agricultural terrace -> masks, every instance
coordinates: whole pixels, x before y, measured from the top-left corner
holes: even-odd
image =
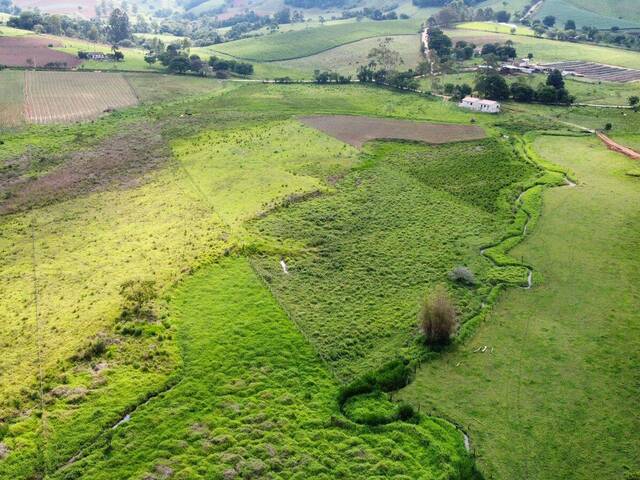
[[[26,71],[24,80],[25,112],[26,120],[32,123],[68,122],[86,119],[94,118],[104,112],[137,104],[137,98],[133,90],[122,75],[93,72],[80,73],[74,72]]]
[[[530,53],[534,53],[534,60],[540,62],[580,61],[600,63],[636,69],[640,69],[640,52],[631,51],[602,46],[565,42],[547,39],[517,35],[511,35],[469,30],[453,29],[444,32],[454,41],[463,40],[482,45],[489,43],[503,43],[509,40],[513,41],[518,54],[523,57]]]
[[[207,50],[214,54],[219,52],[241,59],[263,62],[294,59],[310,56],[346,44],[359,41],[366,38],[407,34],[417,36],[420,26],[420,22],[416,20],[394,20],[382,22],[367,21],[311,27],[307,29],[291,31],[244,39],[208,47]]]
[[[457,418],[469,433],[483,472],[490,478],[621,478],[640,469],[639,419],[636,413],[637,395],[635,378],[640,361],[640,327],[636,308],[640,297],[640,262],[638,255],[640,224],[638,178],[624,175],[638,163],[610,151],[595,138],[543,136],[534,141],[537,154],[574,172],[579,184],[576,188],[560,188],[547,191],[539,224],[528,240],[514,250],[513,255],[537,267],[533,290],[509,290],[474,338],[460,349],[424,366],[413,383],[400,396],[422,406],[423,410]]]

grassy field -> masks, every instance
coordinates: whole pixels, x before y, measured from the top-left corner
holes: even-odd
[[[11,37],[20,36],[33,35],[33,32],[27,30],[17,29],[10,27],[2,25],[0,25],[0,36],[6,36]]]
[[[489,22],[464,22],[456,25],[456,29],[486,31],[495,33],[515,35],[534,36],[534,31],[529,27],[522,25],[510,25],[501,23]],[[510,31],[515,28],[514,34]]]
[[[161,295],[196,266],[231,249],[287,253],[297,245],[281,247],[247,234],[241,223],[291,196],[331,188],[324,180],[345,171],[358,160],[353,148],[288,119],[293,115],[337,111],[420,118],[431,117],[468,122],[470,116],[439,102],[373,88],[253,85],[232,85],[214,95],[125,111],[90,123],[56,127],[31,127],[3,137],[6,159],[21,155],[29,164],[14,163],[12,181],[3,185],[3,207],[15,213],[2,216],[2,295],[0,309],[7,320],[0,337],[3,352],[0,362],[3,424],[0,442],[11,454],[0,466],[0,477],[23,478],[46,472],[51,473],[147,397],[171,384],[180,358],[173,340],[177,330],[166,315],[160,323],[123,325],[116,320],[123,308],[119,288],[127,280],[154,280]]]
[[[576,60],[589,61],[631,68],[640,68],[640,52],[636,52],[600,46],[556,41],[547,39],[522,36],[516,36],[489,32],[483,33],[477,31],[456,29],[445,32],[455,40],[464,40],[471,41],[479,45],[486,43],[513,41],[519,56],[524,57],[529,53],[534,53],[534,60],[543,62]]]
[[[637,8],[637,3],[633,0],[607,0],[603,1],[599,0],[566,0],[568,3],[584,9],[593,12],[610,17],[626,19],[640,22],[640,12]]]
[[[491,265],[477,254],[481,246],[493,242],[495,232],[502,232],[511,220],[510,202],[518,193],[508,188],[534,175],[537,170],[510,155],[509,146],[492,140],[434,147],[413,144],[383,143],[369,150],[369,166],[340,181],[336,194],[283,209],[258,222],[256,227],[260,235],[309,246],[306,253],[287,257],[290,275],[283,275],[276,259],[266,257],[258,263],[275,292],[322,355],[333,367],[339,378],[351,379],[401,354],[411,356],[419,298],[439,282],[447,282],[447,274],[458,265],[468,265],[480,279],[486,279]],[[452,285],[463,320],[478,310],[487,288],[456,288]],[[465,162],[458,161],[464,154]]]
[[[0,72],[0,126],[12,126],[22,123],[24,116],[23,108],[24,102],[24,72],[20,71],[5,70]]]
[[[221,81],[208,78],[189,76],[147,74],[141,73],[125,73],[123,75],[135,92],[139,100],[144,103],[151,103],[169,100],[174,100],[189,96],[194,96],[212,94],[218,91],[224,85]]]
[[[418,34],[420,22],[416,20],[397,20],[383,22],[365,21],[354,23],[343,23],[275,34],[245,39],[207,47],[207,51],[224,53],[238,58],[256,61],[268,61],[285,60],[309,56],[346,44],[367,38],[403,34]]]
[[[443,479],[460,477],[468,463],[459,433],[450,425],[435,419],[423,418],[418,425],[399,422],[375,429],[330,420],[341,416],[336,403],[337,385],[311,347],[300,334],[253,272],[246,259],[232,259],[202,269],[178,287],[171,295],[171,316],[175,321],[184,358],[182,381],[175,387],[135,412],[130,421],[117,428],[88,457],[50,477],[64,479],[75,474],[95,479],[136,478],[169,472],[176,478],[284,477],[291,478],[358,478],[395,477]]]
[[[321,53],[293,60],[278,62],[270,62],[267,66],[276,66],[297,71],[304,78],[312,78],[315,69],[336,71],[344,75],[352,75],[355,79],[355,74],[359,66],[368,64],[367,56],[371,49],[375,47],[386,38],[392,38],[391,48],[399,52],[403,61],[402,69],[415,68],[421,59],[420,48],[420,39],[418,35],[398,35],[400,36],[370,38],[334,48]],[[258,69],[257,76],[261,73]]]
[[[637,251],[640,244],[640,218],[635,207],[640,201],[637,179],[623,175],[635,163],[617,154],[611,153],[595,139],[570,139],[559,137],[540,137],[535,144],[536,150],[547,159],[574,171],[580,183],[576,189],[562,188],[546,192],[544,210],[538,227],[527,242],[516,248],[513,255],[525,257],[538,271],[536,284],[532,291],[513,290],[507,293],[478,335],[467,345],[424,367],[401,397],[460,421],[470,434],[482,468],[489,478],[620,478],[640,468],[637,436],[638,418],[634,410],[636,396],[634,374],[640,365],[636,306],[640,298]],[[490,347],[483,353],[476,353],[478,345]]]
[[[640,28],[640,14],[637,3],[632,0],[617,0],[599,1],[587,0],[588,4],[581,0],[545,0],[544,4],[538,11],[535,17],[541,19],[548,15],[556,16],[557,26],[561,29],[567,20],[574,20],[578,28],[585,26],[594,26],[600,29],[609,29],[614,26],[622,28]]]
[[[464,339],[473,332],[504,285],[524,285],[527,272],[519,256],[535,265],[535,295],[541,278],[551,283],[554,276],[538,266],[539,257],[551,264],[558,259],[541,246],[533,258],[518,249],[512,258],[507,252],[538,219],[542,190],[563,175],[546,173],[528,157],[517,132],[572,123],[613,121],[615,135],[637,135],[638,118],[615,111],[534,106],[522,112],[511,106],[503,117],[476,115],[437,99],[362,85],[280,85],[232,82],[208,83],[204,94],[159,102],[150,76],[131,75],[128,82],[147,92],[147,103],[85,123],[55,126],[29,126],[2,133],[0,184],[0,312],[5,319],[0,334],[0,462],[0,478],[357,478],[476,479],[461,433],[443,419],[410,415],[400,422],[398,396],[391,388],[343,397],[342,384],[400,358],[402,387],[419,361],[430,359],[405,397],[425,406],[426,398],[446,391],[438,411],[468,426],[466,413],[482,395],[451,412],[449,406],[469,393],[469,385],[427,384],[445,369],[449,355],[465,355],[466,344],[439,359],[417,340],[416,315],[421,297],[439,283],[447,287],[458,305]],[[634,358],[634,345],[614,337],[635,338],[627,312],[635,299],[635,264],[621,265],[637,248],[637,195],[628,164],[590,140],[548,136],[537,148],[550,161],[569,149],[580,154],[568,167],[585,174],[584,184],[571,192],[588,192],[557,225],[585,230],[600,221],[578,208],[593,202],[610,223],[584,241],[605,242],[612,255],[585,254],[585,261],[614,260],[616,269],[602,263],[577,278],[581,285],[598,271],[632,287],[603,292],[620,303],[596,305],[621,327],[602,340],[590,326],[571,332],[607,346],[586,351],[599,371],[576,370],[575,383],[599,401],[597,412],[580,396],[581,418],[568,409],[551,418],[560,422],[596,418],[599,429],[615,424],[616,435],[629,437],[634,428],[625,389],[593,391],[589,374],[614,381],[605,359]],[[350,114],[478,125],[490,135],[486,140],[437,146],[397,141],[374,142],[358,150],[301,123],[296,117],[314,114]],[[520,466],[519,451],[492,442],[492,434],[469,428],[486,472]],[[150,312],[138,317],[121,289],[124,282],[154,281]],[[598,442],[603,474],[622,471],[618,459],[638,453],[620,439],[621,449],[611,454],[604,439]],[[540,455],[539,469],[552,468],[565,451],[543,442],[523,447]],[[579,168],[591,157],[593,169],[612,167],[617,183],[599,183]],[[477,277],[477,285],[468,288],[450,280],[449,272],[463,264]],[[578,322],[589,313],[591,291],[585,288],[584,304],[562,303]],[[620,402],[609,424],[601,405],[611,391]],[[514,379],[509,362],[505,360],[490,372]],[[531,355],[532,367],[558,360],[554,353],[541,359]],[[167,92],[180,88],[175,82],[156,76]],[[509,352],[512,329],[495,350]],[[380,427],[364,427],[372,416],[385,417]],[[617,362],[616,368],[625,382],[631,367]],[[491,317],[484,328],[508,325]],[[548,322],[559,322],[553,308],[547,308]],[[561,353],[571,360],[582,353],[571,349]],[[591,252],[585,242],[570,252]],[[619,227],[619,243],[606,236]],[[563,238],[587,238],[562,231]],[[500,308],[518,295],[512,290]],[[621,196],[609,194],[620,185]]]
[[[134,48],[123,48],[121,50],[125,57],[122,62],[86,60],[81,64],[80,69],[99,70],[111,70],[134,71],[159,71],[165,69],[162,65],[158,63],[150,65],[144,61],[145,54],[145,50]],[[112,53],[111,47],[107,45],[94,43],[78,39],[66,37],[52,37],[62,42],[63,46],[53,48],[55,49],[76,56],[79,51],[87,51],[108,53]]]

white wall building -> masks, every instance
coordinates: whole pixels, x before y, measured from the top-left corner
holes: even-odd
[[[465,108],[481,112],[490,113],[500,113],[501,109],[500,103],[495,101],[489,100],[480,99],[475,97],[465,97],[459,105],[459,107]]]

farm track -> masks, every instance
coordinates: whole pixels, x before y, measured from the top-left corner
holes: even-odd
[[[622,154],[632,159],[636,160],[640,160],[640,153],[630,148],[624,146],[616,142],[601,132],[596,132],[598,138],[611,150]]]

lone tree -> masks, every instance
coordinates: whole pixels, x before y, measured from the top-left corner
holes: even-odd
[[[126,12],[116,7],[111,14],[109,21],[109,41],[115,45],[122,41],[131,37],[131,29],[128,16]]]
[[[574,20],[568,20],[565,22],[564,29],[565,30],[576,30],[576,24]]]
[[[549,15],[545,17],[544,16],[543,23],[546,27],[550,28],[554,26],[556,22],[556,17],[552,15]]]
[[[634,108],[638,108],[636,107],[640,106],[640,97],[635,95],[630,97],[629,97],[628,101],[630,106]]]
[[[456,311],[452,301],[444,288],[440,285],[429,295],[424,298],[421,309],[418,316],[419,327],[424,336],[426,343],[431,346],[442,346],[448,344],[456,330],[458,324]]]

